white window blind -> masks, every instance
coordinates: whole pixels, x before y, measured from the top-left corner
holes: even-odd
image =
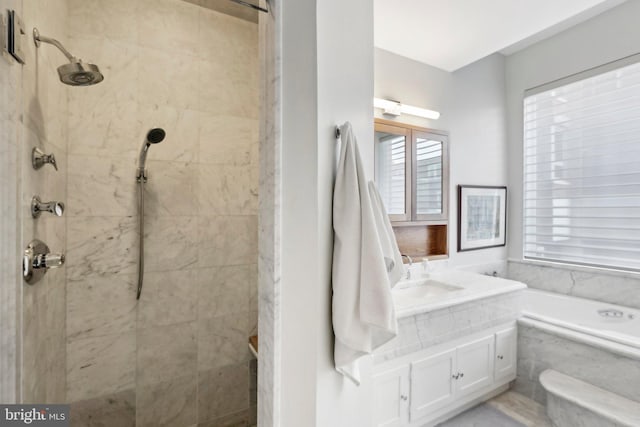
[[[376,132],[376,160],[377,160],[375,180],[377,184],[388,214],[405,214],[405,188],[406,140],[405,136]]]
[[[640,271],[640,62],[636,62],[596,74],[592,70],[589,77],[526,96],[524,100],[524,133],[523,246],[525,258],[628,270]]]

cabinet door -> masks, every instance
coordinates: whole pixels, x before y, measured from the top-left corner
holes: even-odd
[[[410,419],[415,420],[431,413],[436,410],[449,404],[454,400],[454,384],[453,375],[456,368],[455,364],[456,350],[454,349],[448,351],[430,356],[415,362],[411,364],[411,386]]]
[[[408,421],[409,379],[409,365],[404,365],[378,373],[374,377],[374,426],[379,427],[394,427],[406,425]]]
[[[517,360],[517,327],[513,327],[497,332],[495,336],[495,366],[494,377],[496,381],[509,378],[510,377],[515,377]]]
[[[457,369],[455,373],[456,381],[457,398],[474,392],[491,384],[493,380],[494,338],[493,334],[486,337],[458,347],[457,350]]]

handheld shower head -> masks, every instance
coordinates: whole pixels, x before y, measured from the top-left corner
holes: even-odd
[[[166,135],[165,131],[161,128],[154,128],[149,130],[147,134],[144,142],[142,146],[139,158],[138,170],[137,179],[146,181],[145,165],[147,153],[151,144],[155,144],[159,143],[163,141]]]
[[[161,128],[154,128],[148,131],[146,138],[146,142],[153,144],[159,143],[163,141],[166,135],[165,131]]]

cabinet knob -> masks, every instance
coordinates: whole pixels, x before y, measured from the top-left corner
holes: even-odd
[[[452,378],[457,380],[460,376],[460,374],[458,373],[454,375],[452,375]]]
[[[461,378],[465,375],[462,373],[458,374],[460,375],[460,379]]]
[[[406,401],[408,400],[408,396],[404,395],[402,395],[400,396],[402,400]]]
[[[497,358],[501,360],[505,358],[504,357],[503,355],[498,355]]]

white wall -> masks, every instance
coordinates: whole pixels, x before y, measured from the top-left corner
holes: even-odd
[[[317,28],[318,40],[318,143],[319,215],[318,232],[320,240],[319,296],[321,322],[317,365],[318,379],[316,425],[336,427],[369,426],[372,422],[372,400],[371,359],[361,362],[362,383],[358,388],[335,371],[333,361],[333,335],[331,325],[331,273],[333,238],[332,225],[332,193],[337,147],[334,133],[335,125],[350,121],[358,141],[361,155],[369,179],[373,179],[373,120],[371,104],[373,96],[373,3],[369,0],[320,0],[318,4]]]
[[[495,54],[467,66],[452,73],[376,48],[375,53],[375,97],[398,100],[403,103],[436,110],[442,114],[438,120],[429,120],[406,115],[399,116],[396,121],[448,131],[450,135],[450,167],[449,266],[459,267],[504,260],[506,256],[506,248],[495,248],[461,253],[457,253],[457,185],[462,184],[489,185],[507,185],[507,147],[505,114],[504,56]],[[376,110],[376,117],[390,119],[382,115],[380,110]]]
[[[367,0],[353,0],[347,3],[336,0],[282,0],[282,141],[281,296],[281,423],[282,427],[315,426],[366,426],[370,424],[371,408],[371,382],[365,377],[370,368],[370,361],[363,366],[365,380],[359,388],[347,382],[333,369],[333,335],[331,325],[331,265],[333,234],[331,218],[333,177],[337,144],[333,135],[335,125],[350,121],[359,140],[363,159],[368,170],[373,171],[373,146],[363,143],[373,139],[371,100],[373,96],[373,4]]]
[[[574,27],[508,57],[506,64],[508,138],[509,142],[508,151],[510,192],[509,207],[510,218],[508,224],[509,258],[522,259],[522,194],[521,190],[522,176],[522,103],[524,90],[636,53],[640,52],[640,26],[637,21],[640,14],[640,1],[634,0],[623,4]]]

